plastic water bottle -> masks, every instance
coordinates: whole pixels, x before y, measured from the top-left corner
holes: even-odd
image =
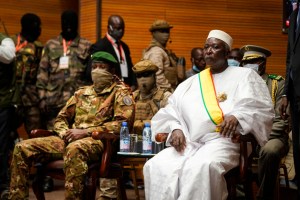
[[[120,131],[120,152],[129,152],[130,147],[129,142],[130,144],[130,139],[129,130],[127,124],[127,122],[122,122],[122,125]]]
[[[151,154],[152,152],[152,145],[151,132],[150,123],[145,123],[145,126],[143,130],[143,153],[147,154]]]

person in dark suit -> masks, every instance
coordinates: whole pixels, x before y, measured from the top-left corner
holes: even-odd
[[[288,117],[287,112],[287,106],[290,101],[290,107],[292,122],[292,130],[293,150],[293,154],[296,174],[295,178],[298,188],[298,198],[300,198],[300,20],[299,3],[297,0],[297,7],[292,13],[290,17],[290,24],[288,36],[288,40],[286,62],[286,75],[284,93],[282,100],[282,104],[280,109],[281,115],[284,119]]]
[[[132,70],[133,66],[128,45],[121,40],[124,34],[125,25],[124,21],[122,17],[118,15],[111,15],[108,19],[107,32],[105,36],[101,39],[91,46],[90,53],[91,55],[97,51],[104,51],[109,53],[113,55],[118,62],[119,67],[116,67],[116,74],[127,84],[134,90],[136,89],[137,83],[135,75]],[[90,64],[87,71],[87,75],[90,74]]]

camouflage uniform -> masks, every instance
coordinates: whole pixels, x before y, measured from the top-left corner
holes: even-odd
[[[94,91],[93,86],[87,86],[80,89],[69,100],[66,105],[59,113],[55,121],[54,130],[58,135],[48,137],[25,140],[17,144],[14,150],[12,164],[12,169],[10,193],[10,199],[28,199],[28,180],[30,166],[31,162],[41,161],[45,161],[63,158],[65,163],[64,170],[66,176],[65,187],[65,199],[82,199],[83,183],[85,174],[87,173],[88,168],[87,164],[89,161],[98,160],[103,149],[103,143],[99,140],[95,140],[90,137],[87,137],[67,143],[63,140],[66,132],[69,128],[80,129],[86,129],[90,132],[95,130],[100,131],[112,131],[118,134],[122,121],[127,121],[131,126],[133,118],[134,103],[129,88],[119,83],[113,83],[111,86],[105,89],[99,94]]]
[[[40,99],[43,100],[45,98],[48,111],[45,115],[47,125],[47,129],[52,129],[53,123],[56,116],[60,109],[64,106],[67,101],[74,93],[79,87],[86,85],[85,77],[85,65],[88,58],[89,53],[88,53],[91,43],[87,40],[78,36],[69,44],[67,44],[67,50],[66,54],[69,58],[69,62],[68,69],[59,69],[59,63],[60,57],[62,57],[64,53],[63,46],[63,39],[61,35],[56,38],[52,39],[48,41],[43,50],[40,64],[37,77],[37,81],[36,85],[38,89]]]
[[[21,122],[24,120],[25,128],[27,132],[31,131],[32,129],[36,129],[41,127],[39,106],[39,99],[37,90],[36,85],[37,76],[37,72],[41,56],[42,49],[43,47],[41,42],[37,41],[31,43],[27,43],[23,37],[19,34],[11,37],[17,46],[19,36],[20,44],[27,44],[16,52],[16,74],[17,88],[20,95],[21,101],[22,103],[20,112],[22,112],[22,115],[18,117],[22,117]]]
[[[135,112],[135,119],[133,129],[134,127],[134,133],[138,134],[141,137],[145,122],[150,122],[152,118],[156,113],[159,109],[166,106],[168,97],[171,96],[171,92],[167,91],[166,89],[154,88],[153,87],[152,94],[153,95],[149,95],[149,97],[145,99],[141,99],[139,90],[134,91],[133,95],[136,103]]]
[[[158,87],[162,88],[166,88],[172,91],[176,88],[179,83],[185,79],[185,63],[180,63],[182,62],[182,58],[179,60],[177,56],[170,50],[166,49],[166,47],[162,44],[153,36],[152,40],[149,46],[144,50],[143,55],[143,59],[150,60],[158,67],[158,71],[156,73],[156,83]],[[153,33],[158,30],[169,30],[174,27],[164,20],[156,20],[151,26],[149,30]]]
[[[175,56],[170,51],[166,49],[154,39],[152,39],[152,41],[148,48],[144,51],[143,58],[144,59],[151,60],[159,69],[156,73],[156,83],[158,87],[162,88],[166,88],[172,91],[172,88],[175,89],[179,82],[178,83],[177,73],[177,69],[176,65],[177,61]]]

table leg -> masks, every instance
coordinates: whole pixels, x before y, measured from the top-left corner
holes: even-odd
[[[136,196],[136,200],[140,200],[139,192],[137,182],[136,170],[134,164],[130,164],[131,170],[131,175],[133,179],[134,188]]]

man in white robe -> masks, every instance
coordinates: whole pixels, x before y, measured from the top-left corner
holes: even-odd
[[[166,107],[161,109],[151,120],[153,141],[158,133],[169,133],[166,143],[172,146],[162,151],[146,163],[143,170],[145,183],[145,194],[147,200],[171,200],[175,199],[186,200],[210,199],[215,200],[226,199],[228,194],[224,174],[233,168],[239,165],[239,144],[232,142],[232,137],[238,133],[245,134],[252,133],[260,145],[264,145],[267,141],[271,130],[274,113],[271,99],[265,83],[258,74],[251,70],[243,68],[228,68],[227,58],[232,44],[232,38],[225,32],[218,30],[212,30],[209,34],[204,47],[205,60],[210,69],[205,70],[191,77],[178,86],[170,98]],[[207,93],[212,93],[214,98],[207,97]],[[206,85],[213,85],[206,90]],[[214,100],[216,105],[210,105]]]

